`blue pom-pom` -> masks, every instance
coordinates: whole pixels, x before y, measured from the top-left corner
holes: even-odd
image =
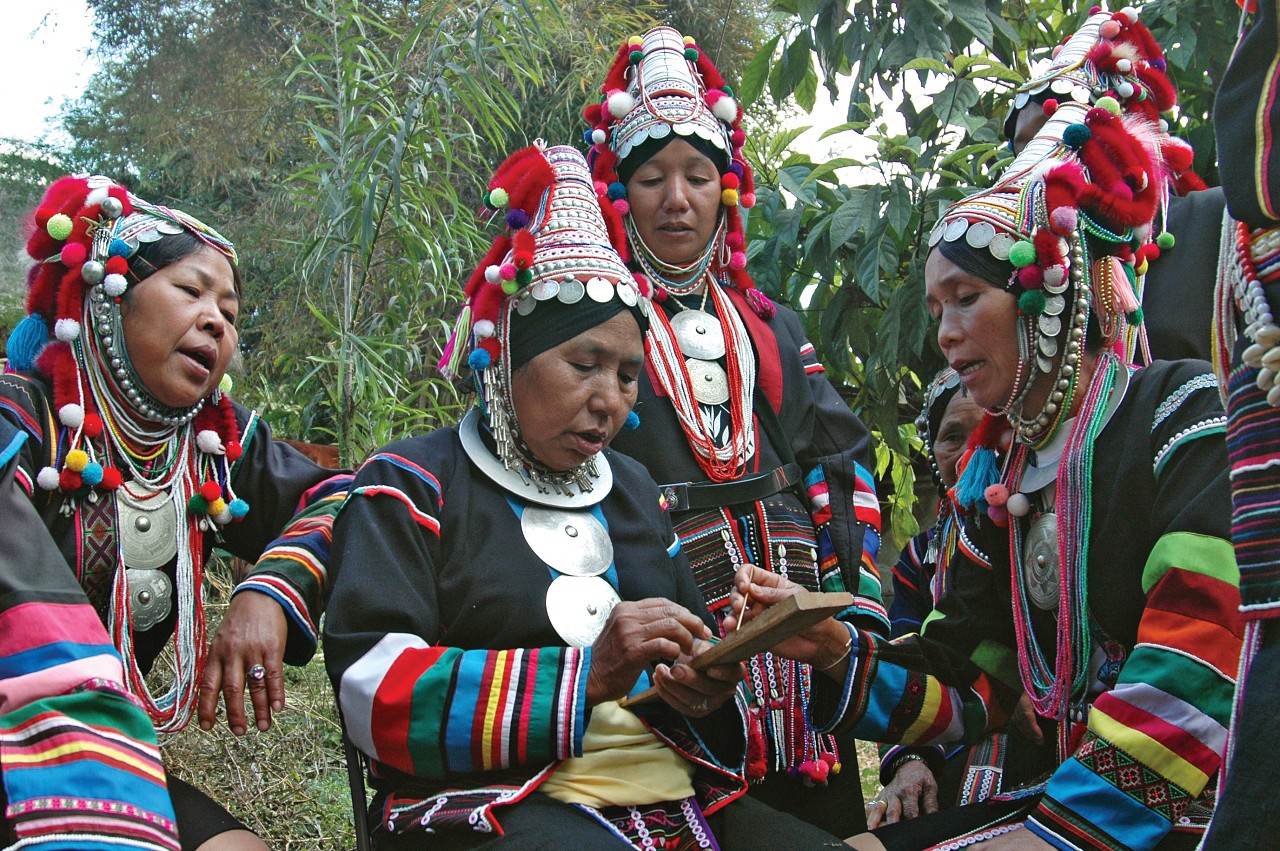
[[[244,517],[249,511],[249,504],[244,500],[240,498],[235,498],[228,505],[228,509],[231,515],[235,519],[239,519]]]
[[[120,239],[113,239],[110,244],[108,252],[110,256],[118,256],[127,258],[133,253],[134,249],[127,241]]]
[[[1063,132],[1063,143],[1068,147],[1077,150],[1087,143],[1091,137],[1091,130],[1085,125],[1080,123],[1076,123],[1068,126]]]
[[[589,128],[584,131],[584,144],[589,147],[594,144],[593,135],[593,128]]]
[[[100,463],[96,462],[88,462],[81,472],[82,485],[90,487],[95,486],[101,482],[103,477],[103,469]]]
[[[468,357],[468,366],[475,371],[480,371],[490,366],[491,360],[489,353],[483,349],[474,349]]]
[[[626,430],[631,431],[638,429],[640,422],[640,416],[633,410],[628,413],[622,427]]]
[[[956,485],[956,499],[964,508],[971,508],[984,498],[986,488],[999,481],[999,471],[995,451],[985,447],[979,447],[973,451],[969,461]]]
[[[617,180],[609,184],[607,192],[608,196],[611,200],[618,200],[627,198],[627,191],[625,185]]]
[[[513,209],[506,215],[506,223],[509,228],[515,230],[519,230],[525,228],[529,223],[528,215],[522,210],[518,209]]]
[[[32,313],[24,318],[15,326],[8,339],[6,349],[10,367],[19,371],[28,371],[33,370],[38,355],[49,339],[49,330],[41,315],[37,313]]]

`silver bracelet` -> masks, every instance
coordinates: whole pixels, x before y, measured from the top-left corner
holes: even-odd
[[[829,665],[814,669],[820,672],[824,672],[834,667],[850,656],[853,639],[853,633],[849,631],[847,641],[840,656]]]

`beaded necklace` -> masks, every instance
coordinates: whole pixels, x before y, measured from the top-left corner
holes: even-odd
[[[720,215],[716,231],[700,254],[687,265],[671,264],[661,260],[649,247],[635,226],[633,217],[628,213],[624,219],[629,242],[635,249],[634,255],[643,272],[657,285],[675,295],[685,295],[693,292],[703,283],[704,275],[717,253],[724,253],[727,249],[725,242],[726,218]],[[720,267],[728,264],[728,257],[721,257]]]
[[[1102,353],[1073,426],[1060,464],[1055,501],[1058,524],[1058,582],[1059,586],[1055,659],[1050,663],[1033,629],[1031,598],[1023,571],[1023,527],[1018,521],[1010,523],[1010,559],[1020,677],[1039,715],[1064,720],[1072,701],[1081,698],[1090,659],[1090,637],[1088,623],[1087,571],[1092,504],[1093,446],[1107,419],[1108,405],[1121,363],[1113,353]],[[1005,482],[1011,493],[1016,492],[1025,473],[1030,447],[1020,442],[1006,467]]]
[[[1260,390],[1266,391],[1266,402],[1273,407],[1280,407],[1280,384],[1275,383],[1275,375],[1280,369],[1280,331],[1263,286],[1280,278],[1280,229],[1250,230],[1246,223],[1223,220],[1222,254],[1225,258],[1234,255],[1235,265],[1220,270],[1214,328],[1214,360],[1224,394],[1227,386],[1226,373],[1236,337],[1235,310],[1241,314],[1244,334],[1251,344],[1242,353],[1243,364],[1258,371],[1257,383]],[[1232,278],[1227,286],[1226,275]]]

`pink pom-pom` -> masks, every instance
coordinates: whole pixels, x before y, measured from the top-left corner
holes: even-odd
[[[1056,234],[1069,234],[1075,231],[1078,225],[1078,210],[1072,207],[1063,206],[1054,209],[1050,215],[1050,223]]]
[[[1020,285],[1024,288],[1029,290],[1040,289],[1043,285],[1043,270],[1038,266],[1034,264],[1022,268],[1018,271],[1017,275]]]
[[[1101,25],[1099,33],[1103,38],[1112,39],[1116,38],[1120,32],[1120,24],[1114,20],[1108,20]]]
[[[736,148],[740,147],[745,144],[746,139],[745,132],[741,130],[734,130],[730,135],[730,143]]]
[[[499,275],[502,280],[509,281],[514,280],[517,274],[517,266],[513,263],[504,263],[499,268]]]
[[[989,505],[998,507],[1005,506],[1008,500],[1009,494],[1007,487],[1001,483],[996,483],[987,487],[984,492],[984,497]]]
[[[652,297],[656,301],[660,303],[667,301],[669,293],[665,288],[659,287],[656,288]]]
[[[1009,513],[1004,506],[988,506],[987,513],[990,519],[998,526],[1004,527],[1008,524]]]
[[[594,189],[597,196],[606,196],[608,191],[608,185],[603,181],[597,180],[593,182]]]
[[[80,265],[86,260],[87,254],[86,247],[78,243],[69,243],[63,247],[60,253],[60,260],[66,267],[74,267]]]
[[[740,195],[739,202],[742,207],[747,208],[755,207],[754,206],[756,202],[756,197],[755,193],[748,192]]]
[[[1051,58],[1056,59],[1063,49],[1063,45],[1056,45],[1051,52]]]
[[[630,210],[629,202],[625,199],[617,199],[612,202],[612,204],[615,210],[621,215],[627,215]]]
[[[744,244],[744,239],[741,233],[736,232],[732,232],[726,235],[725,240],[726,245],[732,250],[740,250]]]
[[[733,251],[730,256],[729,267],[735,270],[741,270],[746,268],[747,258],[745,252],[739,251]]]

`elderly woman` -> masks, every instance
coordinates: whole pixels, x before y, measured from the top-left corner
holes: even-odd
[[[988,847],[1192,848],[1202,833],[1222,752],[1240,643],[1238,575],[1229,540],[1229,501],[1223,415],[1212,374],[1201,361],[1157,362],[1141,370],[1122,364],[1112,350],[1136,308],[1132,265],[1147,238],[1159,188],[1160,161],[1111,109],[1063,104],[998,185],[955,204],[938,221],[925,271],[928,306],[939,322],[938,343],[975,402],[992,412],[975,431],[957,491],[969,546],[951,557],[951,586],[920,634],[889,642],[829,620],[776,650],[825,668],[814,690],[813,719],[821,729],[850,729],[867,738],[915,744],[970,741],[1003,724],[1021,687],[1029,695],[1047,739],[1057,746],[1040,767],[1044,781],[1009,782],[994,800],[903,822],[851,841],[856,848],[920,848],[947,840]],[[752,611],[789,593],[780,577],[758,570],[740,573],[738,591],[750,595]]]
[[[835,838],[742,797],[743,720],[733,694],[743,672],[737,664],[696,672],[686,663],[708,646],[712,624],[652,479],[639,464],[606,448],[630,418],[644,359],[643,331],[652,312],[647,285],[634,279],[610,244],[599,200],[581,154],[570,148],[533,148],[514,153],[496,172],[485,199],[506,211],[510,235],[500,237],[467,286],[467,302],[442,364],[448,372],[471,366],[480,402],[457,426],[386,446],[363,465],[334,526],[333,587],[325,629],[326,661],[352,741],[373,761],[377,848],[600,847],[622,840],[637,848],[816,847]],[[656,707],[620,708],[619,699],[653,684],[663,699]]]
[[[27,302],[30,312],[8,341],[11,373],[0,377],[0,414],[28,435],[17,456],[18,475],[42,524],[37,528],[5,518],[0,553],[18,553],[26,536],[39,534],[61,558],[42,561],[40,569],[76,577],[124,661],[124,683],[162,734],[182,730],[194,712],[206,651],[201,573],[215,543],[241,557],[255,558],[297,508],[304,492],[328,475],[290,448],[274,441],[258,416],[232,403],[223,380],[236,346],[241,285],[233,245],[186,213],[148,203],[105,178],[66,177],[52,184],[37,209],[28,251],[34,260]],[[252,849],[266,846],[203,793],[169,775],[168,784],[184,849]],[[265,692],[264,645],[238,641],[236,682]],[[170,650],[174,675],[152,692],[146,678],[161,651]],[[85,795],[88,786],[68,780],[63,795]]]
[[[858,601],[845,616],[869,628],[888,631],[877,568],[879,512],[872,477],[869,433],[828,381],[794,313],[763,296],[747,273],[742,213],[755,200],[751,170],[742,153],[741,110],[714,65],[693,40],[663,26],[623,44],[602,87],[603,101],[586,109],[593,175],[623,218],[632,265],[655,289],[656,308],[648,333],[648,363],[640,378],[637,405],[641,426],[618,437],[615,448],[640,461],[660,484],[670,503],[675,526],[705,600],[714,613],[725,607],[737,567],[750,561],[813,589],[853,591]],[[764,654],[750,661],[750,747],[747,768],[753,795],[839,835],[861,829],[861,789],[851,740],[841,745],[805,725],[808,671],[804,666]]]

